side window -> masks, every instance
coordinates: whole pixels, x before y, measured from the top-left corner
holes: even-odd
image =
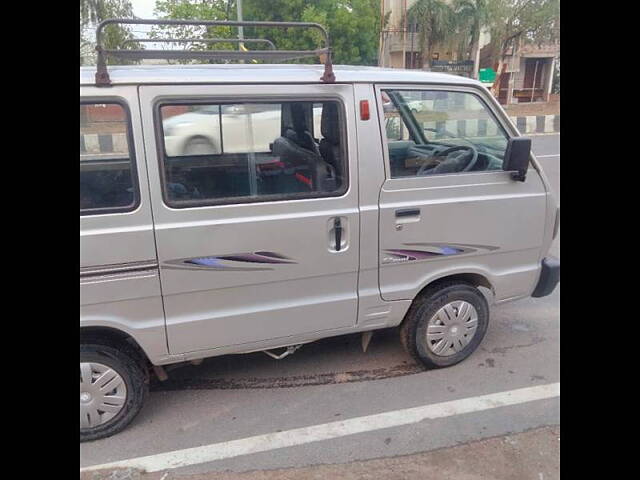
[[[163,167],[165,199],[170,206],[179,207],[341,195],[347,188],[347,160],[345,146],[345,135],[340,103],[336,101],[291,101],[293,102],[228,103],[188,105],[175,103],[159,106],[163,135]]]
[[[382,94],[391,176],[393,178],[497,170],[502,170],[502,164],[508,140],[508,136],[479,97],[471,93],[435,90],[383,90]]]
[[[127,113],[122,105],[115,103],[80,103],[80,213],[86,215],[132,210],[137,206],[138,196],[137,185],[135,181],[134,166],[128,142],[129,134],[129,123]]]

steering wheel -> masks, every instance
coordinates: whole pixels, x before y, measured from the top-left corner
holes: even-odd
[[[478,151],[472,146],[461,145],[448,148],[439,152],[434,155],[434,157],[445,157],[454,152],[462,150],[469,150],[471,154],[470,158],[464,168],[457,171],[470,171],[475,165],[478,159]],[[421,166],[416,175],[416,176],[420,176],[426,170],[428,165],[426,163]]]

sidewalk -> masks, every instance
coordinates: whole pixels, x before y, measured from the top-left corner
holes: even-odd
[[[560,99],[559,95],[551,95],[550,101],[542,103],[525,103],[505,105],[503,107],[509,116],[525,116],[548,115],[560,115]]]
[[[128,470],[109,472],[87,472],[81,475],[81,480],[304,480],[316,480],[338,478],[347,480],[364,479],[409,480],[555,480],[560,478],[560,426],[540,428],[517,434],[501,436],[428,452],[410,455],[355,462],[347,464],[323,465],[298,468],[240,473],[217,473],[181,476],[170,472],[160,472],[149,474]]]

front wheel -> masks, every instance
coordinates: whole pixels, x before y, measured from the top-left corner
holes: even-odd
[[[80,442],[108,437],[124,429],[140,411],[148,390],[148,383],[144,368],[134,356],[109,346],[90,344],[80,345]]]
[[[408,312],[400,330],[401,340],[406,350],[417,360],[429,368],[440,368],[454,365],[464,360],[474,352],[481,342],[487,330],[489,318],[489,307],[484,295],[474,286],[463,283],[449,283],[431,290],[415,300]]]

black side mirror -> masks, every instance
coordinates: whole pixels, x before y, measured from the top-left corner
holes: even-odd
[[[512,171],[512,179],[519,181],[525,181],[527,169],[529,164],[531,149],[531,139],[524,137],[515,137],[509,139],[504,158],[503,165],[503,171]]]

